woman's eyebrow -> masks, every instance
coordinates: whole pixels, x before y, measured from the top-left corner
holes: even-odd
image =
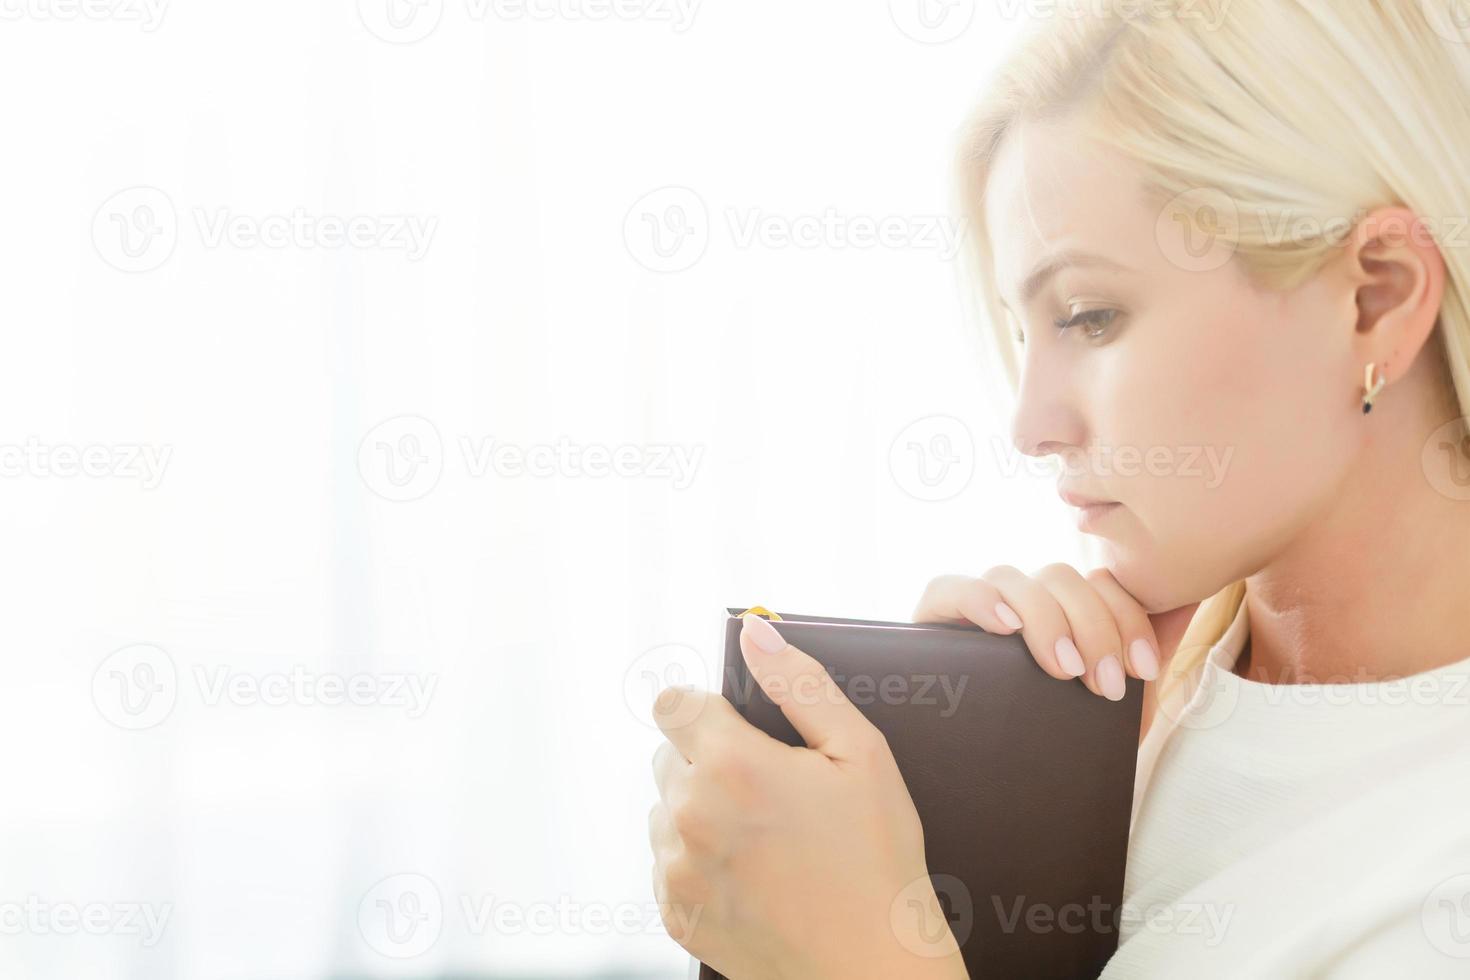
[[[1127,267],[1109,258],[1097,254],[1079,250],[1064,250],[1042,260],[1031,273],[1026,276],[1019,290],[1021,307],[1028,306],[1050,279],[1063,269],[1071,266],[1088,267],[1101,267],[1119,271],[1133,271]],[[1006,305],[1003,298],[1002,305]]]

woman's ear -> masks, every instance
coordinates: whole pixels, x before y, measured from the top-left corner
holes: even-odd
[[[1429,337],[1437,321],[1444,291],[1445,265],[1431,224],[1406,207],[1383,207],[1370,212],[1357,224],[1347,245],[1350,273],[1358,286],[1356,292],[1358,342],[1363,345],[1363,361],[1382,365],[1389,383],[1405,372]]]

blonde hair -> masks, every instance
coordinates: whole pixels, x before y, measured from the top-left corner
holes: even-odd
[[[1363,213],[1386,204],[1406,206],[1430,223],[1437,216],[1462,240],[1449,242],[1432,226],[1446,264],[1446,285],[1438,323],[1439,340],[1462,416],[1470,416],[1470,249],[1463,248],[1470,211],[1470,180],[1463,161],[1470,144],[1470,33],[1461,38],[1438,0],[1065,0],[1003,62],[962,135],[958,162],[960,205],[969,229],[966,246],[977,311],[1013,392],[1020,381],[1016,346],[997,292],[983,206],[988,171],[1006,134],[1020,122],[1074,113],[1088,135],[1136,160],[1146,176],[1146,188],[1162,204],[1205,191],[1234,206],[1229,221],[1214,229],[1255,282],[1286,290],[1322,268]],[[1192,619],[1164,681],[1177,687],[1224,633],[1246,592],[1240,580],[1205,601]],[[1183,207],[1179,218],[1198,227],[1198,208]]]

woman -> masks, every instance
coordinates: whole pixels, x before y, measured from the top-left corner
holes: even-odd
[[[1021,451],[1066,463],[1059,488],[1106,550],[1105,568],[1083,575],[1066,566],[935,580],[914,618],[972,622],[997,634],[1018,631],[1049,674],[1116,700],[1127,672],[1147,682],[1119,947],[1102,976],[1470,976],[1470,404],[1470,47],[1440,0],[1179,0],[1052,16],[1004,65],[965,136],[959,172],[986,313],[1018,392],[1012,438]],[[733,977],[965,977],[951,937],[909,933],[889,908],[900,895],[935,906],[924,870],[921,829],[882,739],[838,693],[782,704],[810,747],[788,750],[752,730],[718,696],[666,691],[659,706],[690,696],[654,761],[662,799],[650,816],[658,900],[699,916],[667,916],[666,926],[691,952]],[[768,623],[748,616],[741,647],[765,689],[788,692],[826,677]],[[1217,480],[1189,460],[1225,460]]]

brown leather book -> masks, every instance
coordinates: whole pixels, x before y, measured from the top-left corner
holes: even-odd
[[[929,872],[972,977],[1080,978],[1097,976],[1117,945],[1143,689],[1142,681],[1128,677],[1125,698],[1116,703],[1091,693],[1079,682],[1053,679],[1036,664],[1020,635],[994,635],[972,626],[896,623],[771,613],[783,637],[818,660],[889,743],[921,818]],[[784,716],[752,680],[739,649],[742,608],[730,608],[724,627],[722,692],[753,725],[790,745],[804,744]],[[700,964],[699,980],[724,980],[712,967]]]

